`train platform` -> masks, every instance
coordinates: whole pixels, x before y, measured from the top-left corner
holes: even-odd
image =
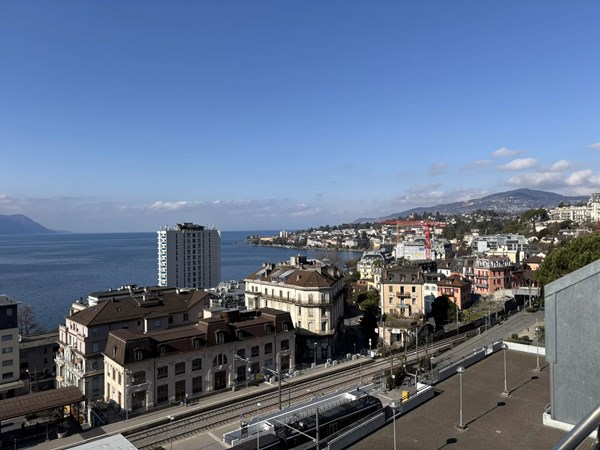
[[[278,387],[277,383],[270,383],[264,382],[258,385],[238,387],[235,391],[228,391],[205,397],[195,403],[191,403],[187,406],[173,406],[138,415],[125,420],[86,430],[81,433],[70,435],[64,438],[52,440],[40,443],[30,448],[38,450],[63,450],[105,436],[122,433],[139,428],[141,426],[168,422],[168,415],[177,418],[182,415],[188,415],[198,410],[218,408],[238,400],[250,398],[269,392],[277,391]],[[173,450],[210,449],[214,450],[228,448],[222,442],[222,437],[225,432],[233,430],[239,424],[234,424],[215,431],[205,433],[183,441],[173,441],[172,446]],[[371,363],[371,359],[365,356],[355,359],[342,362],[335,365],[320,365],[313,369],[307,370],[294,377],[287,379],[283,384],[284,389],[288,379],[293,385],[297,382],[306,381],[337,370]]]

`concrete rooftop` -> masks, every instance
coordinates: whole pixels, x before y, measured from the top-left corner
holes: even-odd
[[[463,375],[463,420],[467,427],[464,431],[457,429],[459,418],[459,375],[454,376],[435,386],[437,392],[433,399],[407,414],[396,418],[397,449],[494,449],[523,449],[530,450],[551,448],[567,433],[542,425],[542,415],[550,401],[549,384],[549,370],[544,358],[540,356],[541,373],[535,373],[536,355],[508,350],[506,355],[507,363],[507,381],[510,397],[500,395],[504,389],[504,368],[502,350],[466,369]],[[393,427],[392,423],[352,446],[351,450],[393,449]],[[580,447],[588,450],[594,441],[587,440]],[[396,397],[394,392],[389,397]]]

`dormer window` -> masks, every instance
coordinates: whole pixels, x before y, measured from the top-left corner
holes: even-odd
[[[166,354],[166,345],[162,344],[161,343],[158,347],[158,352],[161,356],[165,354]]]
[[[241,339],[240,340],[244,338],[244,331],[240,330],[238,330],[237,329],[236,334],[237,339]]]
[[[266,334],[273,334],[275,332],[275,328],[274,325],[270,324],[266,324],[265,327]]]
[[[200,338],[194,338],[193,341],[193,348],[195,349],[199,349],[201,346],[201,342]]]
[[[216,340],[218,344],[224,344],[225,342],[225,333],[223,332],[217,332],[216,335]]]
[[[141,349],[138,349],[134,350],[134,360],[137,361],[141,361],[143,358],[143,352]]]
[[[288,332],[289,330],[289,323],[287,322],[283,322],[282,327],[283,328],[283,332]]]

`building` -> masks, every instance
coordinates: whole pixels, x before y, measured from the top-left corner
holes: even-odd
[[[548,213],[551,219],[555,221],[563,221],[570,220],[574,222],[581,223],[588,221],[596,222],[600,221],[600,193],[592,193],[586,205],[568,206],[561,206],[549,210]]]
[[[244,279],[246,290],[246,306],[251,309],[271,308],[289,312],[297,332],[297,360],[313,361],[331,358],[336,350],[339,329],[343,323],[345,296],[343,275],[335,266],[327,265],[315,260],[309,260],[304,256],[291,257],[290,262],[284,262],[277,264],[263,264],[262,268]]]
[[[472,302],[471,287],[471,282],[462,278],[460,275],[452,275],[436,282],[437,286],[437,291],[439,296],[445,296],[461,310],[470,307]]]
[[[525,236],[517,234],[499,234],[497,235],[481,235],[474,236],[471,244],[473,253],[501,252],[509,252],[522,255],[528,251],[529,243]]]
[[[600,347],[598,343],[598,317],[600,313],[600,304],[598,300],[598,288],[600,284],[600,259],[545,286],[545,336],[546,350],[545,357],[550,367],[550,416],[554,421],[574,425],[600,404],[600,377],[596,376],[600,359]]]
[[[491,256],[479,255],[475,261],[474,272],[474,292],[483,295],[490,295],[495,291],[512,288],[511,275],[512,261],[506,256]]]
[[[189,223],[182,223],[172,227],[165,227],[157,232],[158,242],[158,285],[183,288],[202,288],[207,289],[217,286],[221,280],[221,268],[220,231]]]
[[[77,386],[89,400],[102,399],[104,395],[104,352],[109,333],[114,330],[125,329],[135,332],[149,332],[168,329],[176,326],[196,323],[198,319],[203,317],[203,310],[209,307],[214,294],[201,290],[185,290],[172,288],[154,287],[139,288],[134,285],[101,293],[92,293],[86,302],[82,300],[73,305],[69,316],[65,317],[65,325],[59,325],[58,350],[55,357],[57,387]]]
[[[19,334],[17,316],[17,309],[18,303],[5,295],[0,295],[0,328],[1,342],[0,365],[1,369],[0,390],[0,399],[4,399],[14,397],[20,392],[24,385],[20,379],[19,368],[20,364],[19,349]]]
[[[59,347],[57,343],[59,336],[59,332],[52,332],[35,335],[22,336],[19,344],[20,366],[20,378],[26,384],[21,394],[26,394],[30,392],[37,392],[54,388],[55,386],[55,374],[56,370],[55,357]]]
[[[423,272],[420,267],[402,266],[385,269],[383,275],[381,283],[381,303],[382,313],[396,317],[412,318],[424,313],[423,287],[424,283]]]
[[[219,308],[197,322],[198,323],[147,333],[125,329],[111,331],[104,354],[106,381],[105,401],[114,401],[127,411],[138,411],[173,403],[186,402],[202,396],[260,380],[281,370],[285,372],[294,367],[294,329],[289,313],[268,308],[244,311]]]

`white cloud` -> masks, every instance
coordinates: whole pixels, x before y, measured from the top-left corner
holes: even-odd
[[[579,186],[588,182],[591,181],[591,176],[593,173],[590,169],[574,172],[569,176],[565,180],[565,184],[569,186]]]
[[[515,159],[504,165],[499,166],[500,169],[505,170],[522,170],[534,167],[538,164],[538,160],[531,158],[518,158],[520,159]]]
[[[479,169],[491,166],[493,162],[492,160],[479,160],[465,166],[463,167],[468,170],[475,169]]]
[[[148,209],[153,210],[160,210],[175,211],[183,209],[187,207],[193,206],[195,202],[183,201],[171,202],[167,202],[157,201],[148,207]]]
[[[447,163],[443,162],[439,162],[432,164],[429,168],[429,173],[431,176],[435,176],[442,175],[445,171],[447,167]]]
[[[510,156],[514,156],[520,153],[522,153],[518,150],[512,150],[505,147],[501,147],[492,152],[492,156],[496,158],[506,157]]]
[[[600,142],[596,142],[596,143],[591,144],[589,147],[594,150],[600,150]]]
[[[550,166],[550,171],[561,171],[571,167],[571,163],[569,161],[565,160],[561,160],[556,162]]]

